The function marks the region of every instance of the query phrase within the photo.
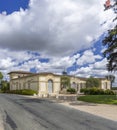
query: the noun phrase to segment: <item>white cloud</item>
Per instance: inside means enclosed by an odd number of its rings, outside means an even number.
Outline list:
[[[11,50],[27,50],[38,51],[43,54],[58,56],[63,56],[67,55],[72,54],[77,51],[83,49],[90,47],[93,43],[91,43],[92,39],[96,37],[98,35],[99,37],[99,32],[100,22],[104,20],[105,18],[103,11],[103,0],[102,2],[91,0],[87,2],[86,0],[85,1],[79,0],[80,1],[74,0],[66,0],[62,1],[62,0],[58,1],[52,0],[45,0],[41,1],[37,0],[30,0],[29,9],[25,10],[25,12],[22,8],[19,12],[15,12],[9,15],[7,15],[4,13],[0,14],[0,47],[3,48],[7,48]],[[102,18],[102,13],[103,13],[103,17]]]
[[[114,75],[115,77],[115,83],[114,81],[113,86],[117,86],[117,73],[115,72],[112,73],[107,71],[106,67],[107,61],[106,59],[103,59],[99,61],[94,62],[96,63],[91,63],[90,65],[90,63],[86,66],[81,66],[83,67],[79,68],[75,71],[71,71],[70,74],[73,75],[75,74],[77,76],[84,77],[88,77],[92,76],[97,77],[104,77],[108,75]]]
[[[98,62],[96,62],[93,64],[93,68],[97,70],[105,70],[106,68],[107,60],[105,59],[102,60]]]
[[[77,69],[76,72],[70,72],[72,73],[70,74],[75,74],[76,73],[77,76],[87,77],[92,76],[103,77],[109,74],[109,73],[106,68],[107,60],[105,59],[103,59],[99,61],[95,61],[94,63],[89,63],[88,65]]]
[[[4,59],[0,59],[0,68],[1,70],[5,70],[8,69],[8,68],[13,66],[14,64],[14,62],[12,62],[12,59],[8,58]]]
[[[91,50],[86,50],[80,58],[78,59],[77,64],[80,65],[84,65],[90,63],[94,63],[98,58],[98,60],[102,58],[100,55],[94,55],[93,51]]]

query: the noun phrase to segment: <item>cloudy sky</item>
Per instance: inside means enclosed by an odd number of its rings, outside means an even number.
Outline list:
[[[18,70],[22,70],[34,72],[46,72],[61,73],[65,68],[68,74],[84,77],[94,76],[99,77],[103,77],[106,75],[110,74],[106,69],[107,59],[103,58],[102,53],[105,48],[102,44],[102,40],[106,34],[108,29],[113,27],[114,22],[112,22],[114,15],[112,9],[104,11],[104,6],[105,0],[0,0],[0,70],[4,75],[7,79],[7,73],[11,71]],[[112,73],[116,76],[117,76],[117,73]],[[117,82],[114,83],[117,85]]]

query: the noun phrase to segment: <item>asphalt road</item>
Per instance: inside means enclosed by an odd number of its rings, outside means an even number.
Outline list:
[[[23,96],[14,95],[6,94],[0,94],[0,130],[117,130],[117,122],[116,122],[102,118],[83,112],[80,111],[75,109],[64,106],[48,100],[44,99],[35,98],[31,98]]]

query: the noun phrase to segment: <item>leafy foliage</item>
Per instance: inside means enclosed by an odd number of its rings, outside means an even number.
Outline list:
[[[71,94],[75,94],[76,92],[77,91],[73,88],[68,88],[67,91],[68,92]]]
[[[0,71],[0,79],[3,79],[3,75]]]
[[[112,90],[117,90],[117,87],[112,87]]]
[[[108,48],[103,52],[105,58],[106,57],[108,61],[107,67],[108,71],[117,71],[117,25],[114,25],[116,26],[112,29],[108,30],[108,34],[107,35],[103,40],[102,42],[104,43],[102,44]],[[113,8],[113,9],[116,15],[117,13],[117,1],[115,0],[115,3],[112,8]],[[112,20],[115,21],[117,20],[117,14],[116,17]]]
[[[115,93],[111,90],[105,90],[93,87],[94,88],[85,88],[80,90],[80,92],[82,92],[86,95],[115,95]]]
[[[11,90],[6,92],[9,93],[16,94],[25,95],[33,95],[38,93],[34,90],[28,89],[24,89],[22,90]]]
[[[67,76],[61,76],[61,86],[64,88],[70,87],[70,78]]]
[[[2,83],[1,89],[4,93],[5,92],[9,90],[10,88],[9,82],[5,81],[2,81],[1,85]]]
[[[89,88],[96,87],[100,87],[100,83],[101,84],[99,79],[91,77],[87,79],[86,82],[86,87]]]

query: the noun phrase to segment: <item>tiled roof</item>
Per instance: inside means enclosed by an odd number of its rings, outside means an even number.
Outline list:
[[[13,73],[24,74],[35,74],[27,71],[12,71],[7,74],[9,74]]]
[[[49,75],[50,74],[56,76],[60,76],[62,75],[51,73],[53,72],[43,72],[39,73],[36,74],[40,75]]]
[[[23,76],[25,77],[39,75],[49,75],[50,74],[54,76],[62,76],[75,77],[80,79],[81,80],[85,80],[86,82],[87,78],[83,77],[79,77],[74,75],[63,75],[55,74],[51,72],[43,72],[37,73],[33,73],[26,71],[12,71],[7,74],[10,74],[14,73],[21,74],[29,74],[31,75]],[[96,79],[104,80],[107,78],[98,78]],[[23,77],[19,77],[22,78],[23,78]]]

